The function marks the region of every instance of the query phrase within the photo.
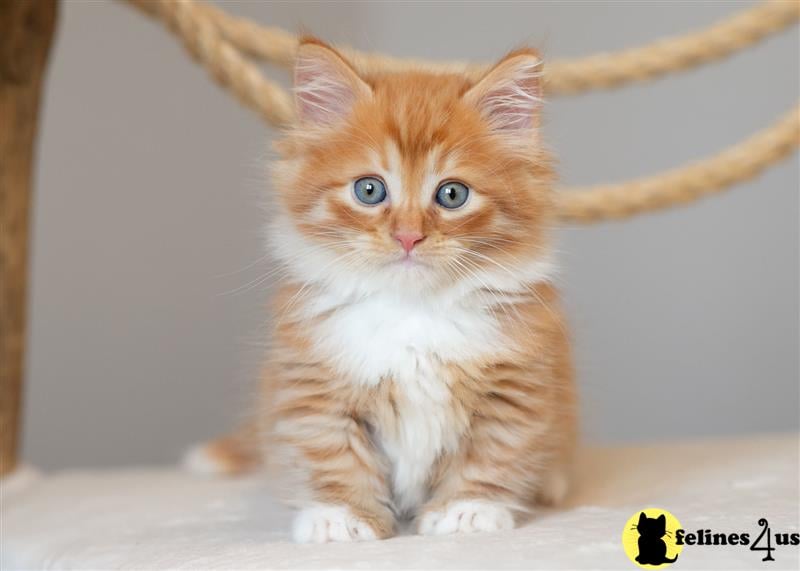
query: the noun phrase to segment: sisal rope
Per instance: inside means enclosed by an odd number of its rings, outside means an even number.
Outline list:
[[[257,112],[269,123],[276,126],[288,126],[294,119],[293,101],[287,90],[266,78],[248,56],[291,68],[298,38],[281,29],[262,26],[253,22],[231,16],[212,6],[196,0],[126,0],[142,11],[162,21],[182,42],[192,56],[205,67],[216,82],[233,92],[243,104]],[[570,189],[558,195],[561,219],[582,223],[624,218],[639,213],[687,203],[752,178],[787,156],[800,144],[800,109],[799,105],[773,125],[716,155],[674,170],[623,183]],[[793,0],[767,0],[698,32],[659,41],[642,47],[572,60],[554,61],[545,70],[545,85],[549,95],[581,93],[593,89],[602,89],[655,78],[665,74],[688,69],[734,54],[787,27],[800,18],[800,2]],[[415,67],[479,75],[485,66],[462,62],[434,63],[362,53],[345,47],[344,52],[362,69],[370,71],[407,69]]]
[[[557,60],[548,63],[545,70],[546,87],[549,95],[576,94],[595,89],[604,89],[651,79],[670,73],[686,70],[721,59],[749,47],[795,23],[800,16],[800,2],[789,0],[767,0],[735,14],[701,31],[662,40],[641,47],[575,59]],[[292,67],[298,42],[298,37],[278,28],[263,26],[249,20],[235,17],[211,5],[193,1],[191,10],[217,27],[222,38],[249,56],[284,67]],[[486,69],[484,65],[461,62],[432,63],[418,60],[363,53],[349,48],[342,48],[343,52],[363,70],[398,70],[423,67],[436,70],[462,70],[475,75],[481,75]],[[150,15],[157,17],[170,0],[127,0]]]
[[[598,185],[559,193],[559,209],[561,218],[566,221],[587,223],[602,220],[621,219],[637,214],[668,207],[686,204],[708,195],[720,192],[730,186],[753,178],[772,165],[787,157],[800,143],[800,104],[774,124],[716,155],[685,166],[648,177],[613,185]]]
[[[132,4],[161,19],[167,26],[181,41],[191,55],[204,66],[215,81],[235,94],[241,103],[257,112],[269,123],[276,126],[281,126],[291,122],[294,116],[294,102],[289,93],[276,83],[266,79],[256,66],[245,58],[240,51],[222,37],[214,22],[204,10],[198,8],[198,4],[191,0],[152,1],[148,0],[130,0]]]

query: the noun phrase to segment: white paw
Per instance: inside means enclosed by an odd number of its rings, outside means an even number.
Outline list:
[[[444,510],[427,512],[422,516],[418,528],[419,534],[432,535],[439,535],[457,533],[487,532],[514,529],[514,519],[510,510],[504,506],[494,502],[482,500],[463,500],[451,503]]]
[[[348,507],[322,504],[317,506],[306,508],[297,513],[293,521],[292,532],[293,541],[299,543],[351,542],[355,541],[376,540],[377,536],[371,526],[354,516]]]

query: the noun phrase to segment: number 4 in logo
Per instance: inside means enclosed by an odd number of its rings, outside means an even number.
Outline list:
[[[774,561],[772,553],[775,549],[771,543],[771,531],[767,520],[763,518],[758,520],[758,525],[763,527],[762,531],[754,543],[750,546],[750,550],[755,551],[766,551],[767,555],[761,561]],[[766,547],[759,546],[760,542],[766,533]]]

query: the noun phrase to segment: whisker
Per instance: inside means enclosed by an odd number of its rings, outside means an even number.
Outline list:
[[[279,272],[289,272],[288,268],[283,265],[279,265],[278,267],[274,268],[265,274],[243,285],[222,293],[218,296],[225,296],[234,295],[246,292],[259,286],[266,282],[271,278],[281,274]]]
[[[564,335],[568,335],[561,316],[550,307],[536,290],[530,285],[520,281],[520,277],[504,265],[491,258],[473,250],[465,248],[455,248],[455,249],[476,257],[480,259],[488,262],[505,271],[517,281],[519,286],[536,298],[540,305],[545,308],[558,325]]]
[[[269,255],[269,253],[266,253],[254,261],[248,264],[242,268],[234,271],[215,275],[214,278],[219,279],[226,277],[230,277],[237,274],[241,273],[255,266],[259,263],[266,259]]]

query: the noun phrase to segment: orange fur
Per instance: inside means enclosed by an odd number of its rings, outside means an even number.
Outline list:
[[[531,49],[510,53],[475,86],[462,76],[413,72],[361,76],[342,56],[318,41],[309,40],[300,47],[298,83],[322,74],[335,84],[331,92],[300,91],[301,123],[277,145],[281,157],[274,170],[281,211],[309,246],[305,251],[312,267],[314,252],[325,251],[337,273],[354,272],[354,292],[320,309],[338,277],[311,279],[288,272],[273,302],[275,326],[263,374],[261,417],[266,445],[264,455],[283,498],[300,505],[319,503],[346,506],[380,538],[393,534],[399,515],[424,516],[460,500],[488,500],[510,508],[521,517],[537,503],[557,501],[563,494],[576,434],[575,401],[569,345],[555,287],[545,278],[523,283],[522,262],[543,260],[550,254],[549,232],[553,223],[553,162],[538,137],[538,108],[529,117],[515,115],[517,90],[538,96],[537,78],[529,73],[538,58]],[[476,275],[491,277],[468,292],[459,307],[485,321],[501,340],[495,349],[452,360],[438,353],[429,359],[433,376],[446,392],[429,413],[443,417],[442,441],[429,468],[420,502],[397,499],[397,467],[382,448],[382,442],[402,442],[409,430],[408,417],[421,402],[409,392],[404,375],[388,372],[375,379],[361,379],[319,338],[332,321],[374,294],[372,279],[404,302],[441,294]],[[375,170],[397,174],[391,201],[373,208],[358,204],[347,190],[358,177],[380,175]],[[432,174],[465,183],[474,193],[464,211],[446,211],[432,201],[438,180]],[[398,229],[426,236],[413,253],[420,262],[407,270],[393,269],[401,252],[392,236]],[[521,285],[501,286],[510,273]],[[526,72],[516,84],[507,83],[514,73]],[[252,458],[238,450],[231,458],[246,458]],[[363,350],[370,351],[368,335]]]

